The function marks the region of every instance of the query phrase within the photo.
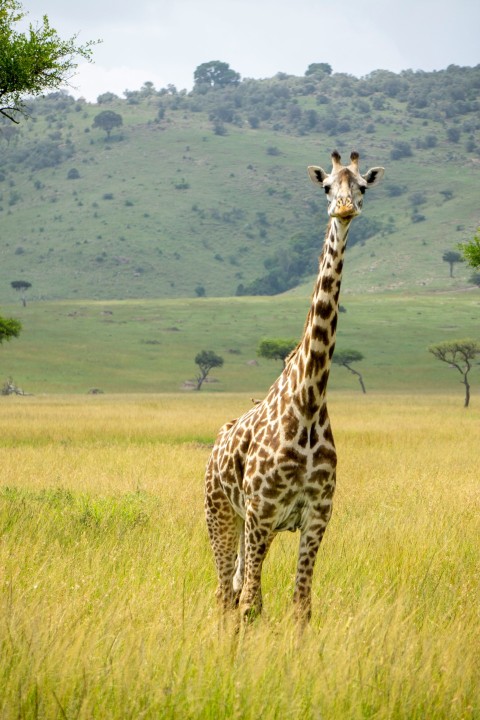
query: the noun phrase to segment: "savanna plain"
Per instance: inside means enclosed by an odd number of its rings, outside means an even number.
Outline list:
[[[466,720],[480,717],[479,478],[478,403],[464,411],[457,395],[368,395],[339,391],[331,393],[329,405],[339,458],[338,483],[332,519],[319,554],[314,580],[313,613],[311,625],[301,634],[290,616],[298,534],[279,533],[264,564],[264,616],[239,634],[219,621],[214,599],[216,579],[203,516],[203,470],[218,426],[251,406],[247,394],[218,393],[82,396],[7,397],[0,400],[0,653],[0,718],[221,718]]]

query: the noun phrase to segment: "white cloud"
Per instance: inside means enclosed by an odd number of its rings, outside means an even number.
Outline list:
[[[396,0],[345,0],[338,4],[320,0],[176,0],[118,0],[114,5],[108,0],[84,0],[80,3],[70,3],[63,0],[42,0],[39,12],[39,0],[22,0],[32,20],[45,13],[62,36],[69,37],[79,31],[79,42],[101,37],[104,42],[94,49],[94,65],[81,64],[73,84],[79,88],[75,93],[91,99],[108,90],[121,95],[125,89],[137,89],[148,79],[158,88],[172,83],[180,89],[192,87],[194,70],[201,63],[214,59],[225,61],[244,77],[270,77],[279,71],[302,75],[311,62],[328,62],[335,71],[361,76],[380,68],[398,72],[403,69],[442,69],[450,64],[475,65],[478,61],[478,28],[480,24],[480,3],[464,0],[404,0],[400,3]]]

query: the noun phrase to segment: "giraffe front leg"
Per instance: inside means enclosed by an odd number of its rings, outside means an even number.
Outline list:
[[[301,533],[299,552],[296,575],[294,597],[293,596],[295,615],[297,620],[304,624],[308,623],[311,618],[311,593],[314,567],[319,548],[332,511],[332,502],[317,508],[316,512],[310,517],[308,523]]]
[[[244,534],[245,550],[245,570],[243,586],[240,596],[239,605],[241,619],[246,622],[250,622],[262,612],[261,574],[263,563],[273,538],[273,534],[270,527],[262,524],[260,519],[251,506],[247,507]]]

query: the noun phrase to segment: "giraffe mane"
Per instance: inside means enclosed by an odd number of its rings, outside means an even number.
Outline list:
[[[311,319],[312,308],[310,307],[305,321],[303,330],[302,335],[300,340],[292,351],[288,355],[285,360],[285,368],[289,365],[291,361],[295,358],[302,344],[305,334],[310,323]],[[321,252],[319,256],[319,266],[325,253],[325,241]],[[325,240],[328,235],[331,221],[330,219],[329,221],[325,235]],[[311,300],[312,300],[315,288],[311,296]]]

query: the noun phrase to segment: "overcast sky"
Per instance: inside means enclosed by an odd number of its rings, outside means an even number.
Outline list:
[[[280,71],[302,76],[310,63],[328,62],[335,72],[344,72],[360,77],[376,69],[401,70],[441,70],[449,65],[474,66],[480,62],[480,2],[476,0],[297,0],[135,0],[21,0],[33,23],[46,13],[52,26],[66,39],[77,33],[79,43],[102,38],[102,44],[94,48],[94,64],[81,63],[69,89],[72,95],[94,101],[100,93],[111,91],[121,96],[125,90],[137,90],[146,81],[152,81],[157,89],[173,84],[180,90],[193,88],[193,72],[199,64],[212,60],[225,61],[244,78],[271,77]]]

